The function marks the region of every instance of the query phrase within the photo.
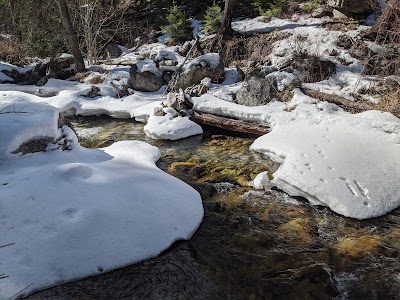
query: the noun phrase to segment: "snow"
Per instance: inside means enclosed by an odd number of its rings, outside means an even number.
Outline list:
[[[162,74],[160,70],[157,67],[154,61],[152,60],[147,59],[147,60],[138,61],[136,65],[138,68],[138,72],[141,73],[146,72],[150,72],[156,75],[161,76]]]
[[[257,139],[249,149],[265,154],[282,165],[273,175],[272,183],[292,196],[301,196],[309,200],[311,204],[326,205],[334,211],[345,216],[360,219],[376,217],[387,213],[400,205],[400,162],[398,158],[400,154],[400,120],[389,114],[376,111],[371,111],[352,116],[340,111],[331,113],[323,111],[315,114],[300,116],[288,123],[276,125],[271,133]]]
[[[183,70],[184,72],[188,72],[193,69],[202,61],[206,61],[211,68],[214,69],[219,65],[220,61],[220,57],[218,53],[209,53],[202,55],[192,60],[184,66]]]
[[[168,113],[164,116],[150,116],[147,123],[144,127],[144,131],[147,136],[153,139],[160,139],[175,140],[180,139],[199,134],[203,134],[202,127],[192,121],[187,117],[174,117],[174,115]]]
[[[400,154],[400,120],[389,113],[370,111],[355,115],[342,111],[337,105],[317,101],[303,94],[295,88],[293,100],[286,104],[276,101],[272,102],[265,106],[253,107],[246,107],[219,99],[209,94],[193,99],[194,109],[204,112],[237,118],[242,120],[265,123],[271,126],[272,132],[257,139],[250,149],[264,154],[283,165],[274,173],[272,183],[289,194],[306,198],[313,204],[328,206],[334,211],[345,216],[362,219],[380,216],[400,206],[400,162],[398,158]],[[256,186],[261,186],[266,174],[255,180]]]
[[[161,154],[158,149],[143,142],[133,141],[118,142],[109,147],[91,150],[79,146],[76,136],[69,127],[57,128],[58,110],[46,104],[38,103],[35,96],[16,97],[12,94],[2,99],[2,112],[20,112],[0,114],[0,185],[2,190],[0,199],[1,245],[12,244],[0,250],[0,270],[9,277],[0,280],[0,300],[27,295],[37,290],[118,268],[156,256],[177,240],[190,238],[202,220],[203,212],[200,195],[188,185],[158,169],[155,165]],[[23,142],[36,137],[60,138],[63,133],[70,141],[73,150],[66,152],[56,150],[24,155],[9,153]]]
[[[274,185],[269,179],[267,170],[263,172],[259,173],[252,182],[249,183],[249,186],[251,186],[255,188],[256,189],[263,189],[267,190],[271,189]]]

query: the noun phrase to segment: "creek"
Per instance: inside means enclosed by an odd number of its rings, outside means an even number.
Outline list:
[[[86,147],[103,147],[120,140],[142,140],[160,148],[162,156],[157,164],[159,168],[179,178],[198,190],[202,197],[205,213],[203,223],[190,240],[177,242],[156,258],[104,274],[65,284],[31,295],[28,299],[217,299],[400,299],[400,208],[380,218],[360,221],[343,217],[324,207],[312,206],[303,199],[290,197],[277,189],[269,191],[255,191],[247,185],[261,171],[274,172],[279,166],[267,158],[252,153],[248,150],[255,137],[238,136],[206,127],[204,135],[176,141],[157,141],[147,138],[143,132],[143,124],[128,120],[119,120],[106,117],[75,117],[71,120],[81,140],[81,144]]]

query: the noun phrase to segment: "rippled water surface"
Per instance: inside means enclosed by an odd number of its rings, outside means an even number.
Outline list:
[[[158,163],[159,167],[191,185],[201,193],[205,210],[204,220],[199,229],[189,241],[178,242],[159,257],[115,271],[63,285],[32,295],[28,299],[400,299],[400,209],[380,218],[359,221],[342,217],[325,208],[312,206],[302,199],[292,198],[277,190],[264,192],[251,190],[246,184],[258,173],[267,170],[272,174],[278,167],[275,163],[252,153],[247,149],[255,138],[236,137],[218,132],[205,132],[204,136],[198,136],[178,141],[154,141],[144,136],[142,123],[103,118],[76,118],[72,120],[83,145],[87,147],[103,147],[120,140],[132,139],[146,141],[160,148],[163,156]]]

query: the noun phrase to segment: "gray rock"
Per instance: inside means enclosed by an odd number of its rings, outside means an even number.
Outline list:
[[[333,15],[332,8],[327,6],[323,6],[316,8],[312,13],[312,17],[316,18],[329,17],[333,17]]]
[[[163,110],[164,107],[162,106],[158,106],[160,107],[155,107],[154,110],[154,116],[165,116],[166,114]]]
[[[82,96],[90,98],[95,98],[99,96],[100,96],[100,88],[96,86],[91,86],[91,90],[85,95]]]
[[[157,91],[166,83],[163,77],[161,71],[158,75],[152,72],[146,71],[142,72],[138,72],[138,67],[135,65],[133,65],[130,70],[130,84],[129,84],[134,90],[146,92],[152,92]]]
[[[211,78],[212,82],[221,82],[225,77],[224,64],[222,58],[220,58],[219,63],[216,67],[211,66],[207,60],[200,59],[195,63],[191,63],[189,68],[185,69],[177,78],[175,86],[175,91],[180,89],[184,90],[189,87],[200,83],[203,79],[207,77]]]
[[[365,16],[371,13],[371,8],[369,4],[369,0],[328,0],[327,3],[329,6],[339,11],[348,17],[360,17]]]
[[[112,44],[107,45],[105,49],[107,59],[112,59],[120,57],[122,55],[122,51],[120,47],[115,43],[110,43]]]
[[[334,48],[330,48],[329,50],[328,48],[328,54],[331,56],[337,56],[338,55],[338,51]]]
[[[268,103],[272,98],[276,97],[277,90],[277,83],[276,78],[272,77],[266,78],[264,73],[261,69],[256,69],[249,75],[239,91],[236,96],[236,103],[247,106],[255,106],[264,105]]]
[[[46,83],[46,79],[53,78],[65,80],[73,76],[74,75],[74,71],[71,66],[74,62],[73,56],[65,55],[58,55],[54,58],[44,60],[36,65],[33,69],[25,73],[20,73],[15,69],[11,71],[3,70],[2,72],[8,76],[14,79],[12,83],[24,85],[42,85]]]
[[[185,108],[185,103],[186,101],[184,92],[181,90],[177,93],[171,92],[167,94],[167,98],[163,103],[165,107],[169,107],[173,108],[177,111],[179,111]]]

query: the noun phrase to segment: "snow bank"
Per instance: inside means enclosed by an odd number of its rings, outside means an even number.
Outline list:
[[[291,122],[275,126],[272,132],[259,138],[251,145],[250,149],[267,155],[276,161],[282,163],[279,169],[273,175],[272,183],[292,196],[301,196],[309,200],[312,204],[329,206],[333,211],[345,216],[360,219],[375,217],[382,215],[400,206],[400,160],[400,120],[389,114],[376,111],[371,111],[353,116],[343,112],[330,113],[323,112],[307,117],[299,117]]]
[[[380,216],[400,206],[400,135],[400,120],[389,113],[370,111],[354,115],[349,114],[333,104],[317,101],[303,94],[295,88],[293,98],[289,103],[272,102],[265,106],[247,107],[221,100],[208,94],[193,99],[194,109],[204,112],[250,121],[266,123],[272,127],[272,132],[256,140],[250,149],[264,154],[283,165],[274,173],[272,183],[292,196],[303,196],[313,204],[328,206],[334,211],[345,216],[361,219]],[[255,186],[262,187],[267,174],[263,173],[254,182]]]
[[[0,280],[0,299],[7,299],[26,295],[41,289],[118,268],[156,256],[177,240],[190,238],[202,220],[203,210],[200,195],[188,185],[158,169],[155,165],[160,156],[159,149],[142,142],[132,141],[118,142],[107,148],[91,150],[81,147],[76,143],[71,151],[63,152],[59,150],[25,155],[11,155],[8,151],[24,140],[43,135],[57,137],[59,133],[56,117],[59,111],[47,105],[35,103],[37,97],[32,96],[17,102],[12,96],[2,99],[2,110],[10,104],[7,109],[11,111],[15,107],[34,113],[0,114],[0,189],[0,223],[0,245],[11,245],[0,249],[0,271],[9,277]]]
[[[154,61],[153,60],[145,59],[147,60],[142,60],[137,62],[136,65],[138,68],[138,72],[141,73],[146,72],[150,72],[158,76],[161,76],[162,74],[162,73],[158,68]]]
[[[152,116],[149,118],[147,123],[144,127],[144,131],[147,136],[153,139],[159,139],[176,140],[199,134],[203,134],[202,127],[192,121],[187,117],[175,117],[170,114],[168,114],[164,116]]]

